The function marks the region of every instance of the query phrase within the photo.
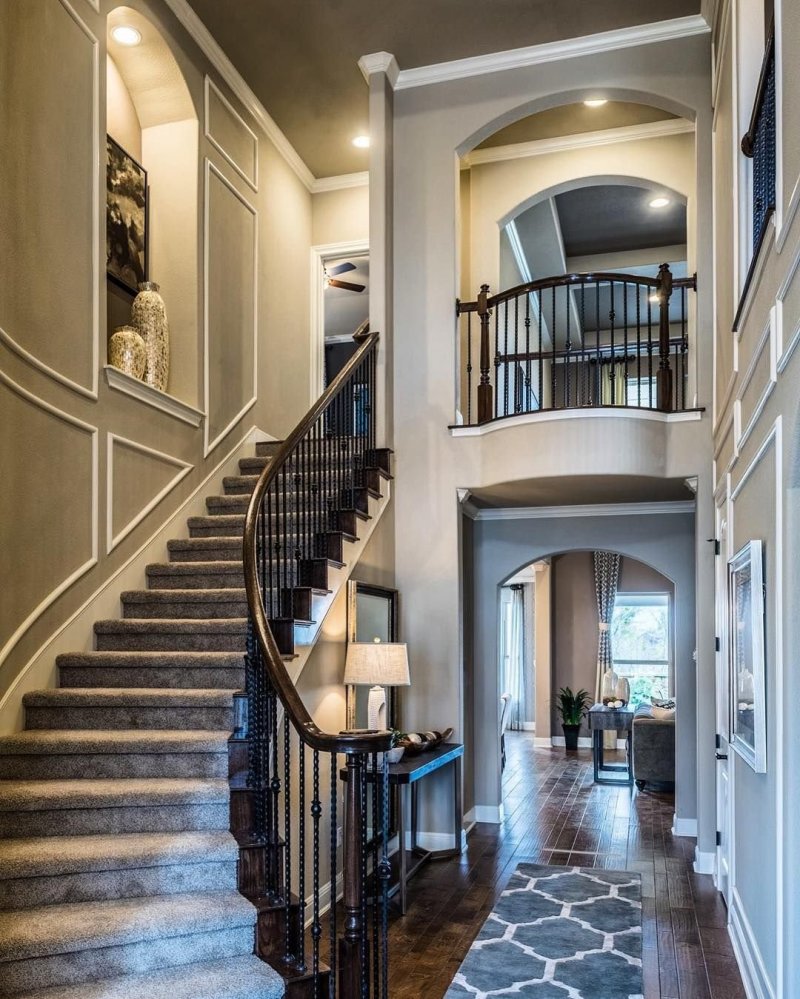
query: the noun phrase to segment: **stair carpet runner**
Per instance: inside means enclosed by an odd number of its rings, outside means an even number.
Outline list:
[[[253,953],[258,909],[237,890],[239,846],[231,831],[228,741],[234,729],[235,692],[243,690],[246,607],[241,550],[245,510],[259,473],[275,445],[260,444],[255,457],[240,461],[241,475],[224,479],[225,496],[207,498],[208,516],[189,519],[190,538],[168,542],[170,563],[148,566],[148,590],[122,594],[123,619],[96,622],[96,651],[58,656],[60,687],[25,695],[26,731],[0,739],[0,996],[36,999],[271,999],[285,995],[285,978]]]

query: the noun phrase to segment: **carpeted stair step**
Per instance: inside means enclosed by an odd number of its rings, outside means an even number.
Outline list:
[[[106,620],[95,622],[96,647],[100,651],[244,651],[247,631],[247,618],[210,620],[206,619],[180,620],[138,619]]]
[[[232,514],[245,514],[249,505],[250,497],[238,494],[233,495],[215,495],[207,496],[205,500],[207,510],[209,515]]]
[[[245,589],[221,588],[217,589],[147,590],[126,591],[120,594],[124,619],[178,619],[187,620],[232,619],[245,617],[249,614]]]
[[[228,831],[153,833],[59,836],[0,840],[0,910],[18,910],[41,906],[183,893],[237,890],[238,845]]]
[[[223,478],[223,488],[225,493],[229,495],[247,495],[248,499],[252,493],[259,478],[257,474],[249,475],[227,476]]]
[[[263,441],[259,442],[256,442],[255,448],[257,457],[274,457],[284,442],[282,441]]]
[[[235,727],[233,691],[220,689],[92,688],[63,688],[29,692],[23,697],[27,730],[44,729],[128,729],[231,730]]]
[[[155,730],[130,731],[120,730],[66,730],[31,730],[0,738],[0,779],[34,780],[94,778],[163,777],[225,777],[228,773],[228,741],[231,731]]]
[[[151,564],[146,567],[149,589],[162,590],[185,589],[218,589],[229,588],[236,589],[244,587],[243,564],[241,560],[235,561],[210,561],[204,562]]]
[[[144,687],[161,688],[240,690],[245,686],[244,652],[215,651],[89,651],[91,652],[62,654],[57,657],[61,687],[77,688],[103,687],[114,688]]]
[[[235,890],[60,905],[0,914],[0,997],[61,985],[73,985],[126,974],[140,974],[203,960],[216,960],[252,954],[256,909]]]
[[[35,837],[140,832],[173,832],[197,830],[228,830],[230,825],[230,788],[227,778],[184,779],[141,779],[11,780],[0,781],[0,837]]]
[[[171,563],[218,561],[242,562],[243,556],[243,543],[241,537],[214,536],[214,537],[179,539],[169,540],[167,546]]]
[[[88,982],[77,986],[40,990],[18,994],[17,999],[281,999],[285,993],[283,979],[268,965],[252,954],[219,961],[205,961],[145,974]]]
[[[189,534],[191,538],[229,537],[239,539],[240,547],[244,531],[245,515],[240,514],[188,517]]]

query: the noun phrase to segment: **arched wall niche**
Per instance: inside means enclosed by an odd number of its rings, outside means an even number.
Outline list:
[[[199,288],[198,257],[199,235],[199,117],[188,86],[174,53],[153,23],[141,12],[127,5],[113,8],[107,18],[106,109],[107,133],[146,169],[148,184],[148,279],[159,284],[170,322],[171,364],[167,393],[191,405],[197,405],[199,396]],[[107,314],[108,335],[116,326],[129,322],[132,295],[108,279]],[[140,44],[125,47],[113,39],[112,30],[119,25],[129,25],[141,34]]]

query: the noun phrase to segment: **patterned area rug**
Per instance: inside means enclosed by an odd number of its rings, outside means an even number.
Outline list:
[[[551,867],[532,864],[520,864],[482,928],[446,994],[445,999],[488,999],[492,997],[514,996],[529,999],[642,999],[642,930],[641,879],[638,873],[574,867]]]

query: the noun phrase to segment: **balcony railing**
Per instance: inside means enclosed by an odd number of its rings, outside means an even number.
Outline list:
[[[694,402],[688,398],[689,290],[696,290],[696,277],[675,279],[665,263],[654,277],[618,273],[570,274],[530,282],[492,296],[485,284],[474,302],[457,302],[460,329],[460,410],[463,423],[470,425],[536,411],[604,407],[640,408],[668,412],[690,409]]]

